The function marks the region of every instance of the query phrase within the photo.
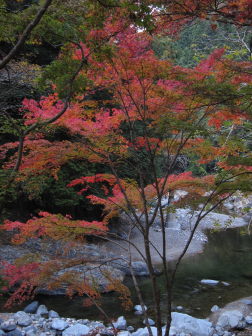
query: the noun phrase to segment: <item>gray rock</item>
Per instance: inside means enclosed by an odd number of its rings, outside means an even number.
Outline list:
[[[141,328],[137,329],[134,333],[133,331],[132,336],[149,336],[149,332],[148,332],[147,328]],[[157,336],[156,335],[153,331],[153,336]],[[152,328],[154,328],[153,326]]]
[[[171,326],[175,329],[178,334],[183,332],[187,334],[191,334],[194,336],[209,336],[210,333],[212,328],[212,323],[206,320],[202,319],[198,319],[190,316],[190,315],[174,312],[172,314],[172,321]]]
[[[224,331],[224,332],[223,336],[231,336],[231,333],[227,331]]]
[[[220,281],[216,280],[206,279],[202,279],[200,282],[201,284],[214,286],[220,283],[218,282]]]
[[[113,329],[105,328],[99,331],[99,332],[101,336],[114,336],[114,331]]]
[[[46,306],[44,305],[40,305],[37,310],[36,313],[38,315],[47,315],[48,314],[48,310]]]
[[[77,321],[77,322],[81,324],[85,324],[85,325],[89,323],[89,320],[87,319],[81,319]]]
[[[49,318],[59,318],[59,314],[55,311],[54,310],[50,310],[48,314]]]
[[[62,336],[82,336],[86,335],[90,332],[90,328],[85,325],[83,325],[78,323],[74,325],[70,327],[69,327],[63,331]]]
[[[23,311],[27,313],[31,313],[33,314],[37,311],[39,304],[39,302],[37,301],[33,301],[33,302],[26,306]]]
[[[141,305],[135,305],[134,308],[135,311],[143,313],[145,311],[147,311],[147,306],[144,305],[143,309]]]
[[[133,332],[134,331],[134,327],[132,326],[128,326],[127,329],[129,332]]]
[[[55,318],[52,323],[51,328],[57,330],[61,330],[61,331],[67,328],[68,327],[68,323],[65,321],[59,318]]]
[[[36,294],[43,295],[53,296],[57,296],[60,295],[58,296],[66,295],[66,288],[50,289],[52,290],[50,290],[46,288],[39,287],[35,289],[36,293]]]
[[[0,328],[0,336],[5,336],[7,334],[2,330]]]
[[[127,328],[127,322],[125,318],[123,317],[125,316],[120,316],[117,320],[117,321],[113,323],[114,327],[117,329],[122,330],[126,330]]]
[[[252,300],[250,299],[242,299],[239,301],[247,305],[252,305]]]
[[[133,261],[131,265],[135,276],[147,276],[149,275],[149,271],[147,266],[145,262],[139,261]],[[123,270],[126,274],[127,275],[131,275],[131,273],[130,268],[129,268],[127,263],[123,264],[123,262],[119,267],[117,263],[117,267]],[[157,275],[162,273],[159,269],[155,268],[154,271],[155,275],[156,273]]]
[[[219,317],[217,322],[217,326],[222,327],[220,328],[229,330],[227,329],[238,327],[240,322],[242,322],[243,318],[243,314],[240,311],[236,310],[230,310],[228,311],[224,311]]]
[[[3,322],[0,327],[1,327],[2,330],[6,332],[8,332],[16,329],[17,325],[16,327],[16,324],[8,322],[8,321],[4,322]]]
[[[234,208],[234,204],[230,202],[225,202],[224,205],[228,210],[232,210]]]
[[[15,330],[9,332],[5,335],[12,336],[23,336],[23,334],[19,329],[15,329]]]
[[[148,317],[148,322],[150,326],[154,326],[155,325],[155,321],[149,318]],[[146,324],[146,322],[147,321],[143,320],[143,323]]]
[[[220,308],[218,305],[214,305],[213,307],[212,305],[211,312],[215,312],[221,309]]]
[[[19,311],[13,315],[13,317],[18,325],[21,326],[25,327],[29,326],[32,322],[32,321],[31,317],[25,312],[23,311]]]
[[[88,327],[92,328],[90,329],[101,328],[105,328],[104,324],[101,322],[95,321],[91,321],[93,322],[89,322]]]
[[[245,317],[245,320],[247,324],[252,324],[252,315],[249,315]]]
[[[216,329],[216,331],[218,335],[222,336],[224,334],[224,330],[219,326],[217,324]]]
[[[35,333],[37,330],[35,327],[36,326],[31,325],[22,329],[26,332],[26,333],[32,331]]]
[[[33,336],[38,334],[38,329],[33,326],[30,326],[26,328],[25,331],[25,336]]]
[[[117,336],[130,336],[131,335],[129,331],[121,331],[117,333]]]
[[[222,281],[221,284],[223,284],[225,286],[230,286],[230,283]]]

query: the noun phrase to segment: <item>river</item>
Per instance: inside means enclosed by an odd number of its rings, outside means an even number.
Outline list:
[[[221,307],[230,302],[246,296],[252,295],[252,234],[250,235],[247,228],[241,228],[237,229],[228,229],[225,231],[207,233],[209,241],[206,245],[203,253],[191,257],[187,257],[182,263],[176,278],[176,282],[174,290],[174,295],[173,306],[183,306],[182,312],[188,313],[196,317],[207,317],[210,313],[211,307],[216,304]],[[83,307],[81,298],[75,298],[71,300],[63,297],[51,297],[39,296],[39,301],[44,304],[50,309],[56,310],[61,316],[65,316],[79,318],[86,318],[96,320],[103,319],[102,315],[93,307]],[[136,316],[131,312],[125,312],[121,307],[116,295],[111,293],[103,296],[102,303],[104,309],[110,317],[117,317],[120,315],[124,315],[130,323],[136,326],[141,324],[142,316]],[[145,300],[145,304],[150,308],[150,317],[152,317],[152,304],[150,283],[147,277],[139,279],[141,289]],[[221,283],[216,286],[200,285],[200,279],[213,279],[227,282],[231,285],[227,286]],[[138,300],[135,293],[131,280],[127,278],[126,282],[132,292],[132,299],[134,304],[138,304]],[[158,279],[160,285],[162,289],[162,306],[166,300],[166,295],[164,289],[164,278],[161,274]],[[14,310],[21,309],[14,306]]]

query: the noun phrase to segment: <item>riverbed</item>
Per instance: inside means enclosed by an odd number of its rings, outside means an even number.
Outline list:
[[[208,317],[211,307],[216,304],[221,307],[227,303],[252,294],[252,235],[249,234],[248,229],[245,227],[236,229],[228,229],[224,231],[214,232],[208,232],[208,242],[205,246],[203,253],[188,257],[183,261],[177,275],[173,302],[174,310],[179,306],[183,306],[182,311],[197,317]],[[103,316],[99,313],[95,307],[83,307],[82,302],[82,298],[77,297],[71,300],[63,297],[54,297],[40,296],[38,298],[40,302],[45,304],[50,309],[54,309],[62,316],[93,319],[103,319]],[[117,317],[122,314],[126,316],[127,320],[134,325],[140,325],[142,320],[141,316],[135,316],[132,311],[126,312],[121,308],[116,294],[111,293],[103,296],[102,303],[104,309],[110,317]],[[151,317],[152,315],[152,304],[150,283],[148,278],[139,278],[140,286],[142,290],[146,305],[148,306]],[[221,283],[215,286],[204,285],[200,284],[200,279],[213,279],[225,282],[225,284]],[[166,295],[164,289],[164,277],[161,275],[158,280],[162,290],[162,305],[164,306],[166,299]],[[128,278],[125,283],[131,288],[133,304],[137,304],[138,300],[135,293],[130,278]],[[3,307],[3,298],[0,297],[1,311],[7,311]],[[19,310],[21,307],[14,307],[13,310]]]

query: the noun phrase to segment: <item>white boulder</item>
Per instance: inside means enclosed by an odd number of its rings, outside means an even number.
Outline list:
[[[148,317],[148,322],[150,326],[154,326],[155,325],[155,321],[149,318]],[[145,324],[147,324],[145,320],[145,318],[143,322]]]
[[[214,286],[220,283],[218,282],[220,281],[216,280],[206,279],[202,279],[200,282],[201,284]]]
[[[63,330],[67,328],[68,327],[68,323],[65,321],[59,318],[54,318],[51,326],[52,328],[53,329],[62,331]]]
[[[223,329],[228,329],[226,330],[233,328],[238,327],[241,322],[242,322],[243,318],[244,318],[242,313],[238,310],[227,310],[229,311],[224,311],[219,317],[217,322],[217,326],[221,327]]]
[[[215,312],[221,309],[220,308],[218,305],[214,305],[213,307],[212,305],[211,312]]]
[[[85,325],[78,323],[68,328],[63,331],[62,336],[82,336],[86,335],[90,332],[90,328]]]
[[[122,330],[126,330],[127,328],[127,322],[125,318],[123,317],[125,316],[120,316],[117,320],[117,321],[113,323],[114,327],[117,329]]]
[[[175,329],[178,334],[181,333],[190,334],[194,336],[209,336],[211,332],[212,328],[212,323],[208,321],[203,319],[199,319],[192,317],[189,315],[176,312],[172,312],[172,321],[171,325],[172,329]]]
[[[147,310],[147,306],[144,305],[143,309],[141,305],[135,305],[134,308],[135,311],[143,313],[143,312]]]

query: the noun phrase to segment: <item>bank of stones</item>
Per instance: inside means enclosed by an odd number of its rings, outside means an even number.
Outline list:
[[[105,325],[99,321],[91,321],[87,319],[79,319],[60,317],[58,313],[52,310],[48,310],[45,305],[41,305],[35,300],[23,310],[16,313],[6,313],[0,314],[0,336],[92,336],[97,335],[102,336],[111,336],[115,335],[122,336],[149,336],[148,328],[144,326],[145,322],[143,318],[143,328],[134,329],[134,327],[128,325],[126,319],[122,316],[112,323]],[[245,334],[248,332],[252,333],[252,297],[242,299],[228,305],[221,309],[214,309],[212,315],[207,319],[200,319],[178,312],[172,312],[172,323],[170,331],[170,336],[235,336],[243,330]],[[157,336],[157,329],[153,320],[149,319],[153,336]],[[142,310],[141,306],[134,306],[136,311]],[[165,334],[165,326],[163,326],[162,333]],[[148,313],[147,307],[143,309]]]

